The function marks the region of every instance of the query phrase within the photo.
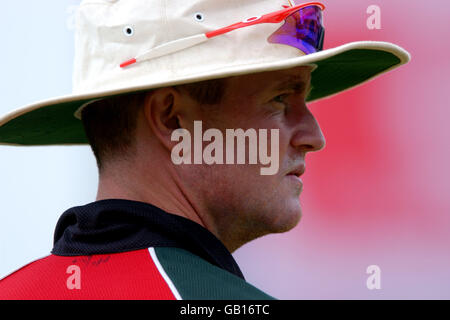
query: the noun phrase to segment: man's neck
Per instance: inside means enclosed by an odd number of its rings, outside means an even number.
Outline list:
[[[99,182],[96,200],[115,199],[125,199],[149,203],[169,213],[178,215],[194,221],[207,229],[217,235],[212,228],[200,213],[201,208],[196,207],[196,206],[183,189],[180,183],[177,183],[177,177],[170,169],[166,170],[159,169],[154,171],[150,170],[143,171],[141,170],[128,170],[125,168],[108,168],[101,173],[99,177]]]

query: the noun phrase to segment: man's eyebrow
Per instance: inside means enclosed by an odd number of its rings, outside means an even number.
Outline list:
[[[281,80],[280,82],[275,85],[272,89],[274,91],[289,90],[293,90],[301,93],[306,92],[307,96],[311,90],[311,83],[308,81],[307,83],[303,78],[297,77],[289,77],[289,78]]]

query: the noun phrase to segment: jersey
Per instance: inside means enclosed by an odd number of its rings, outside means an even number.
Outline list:
[[[230,299],[261,300],[275,299],[247,282],[233,257],[220,240],[205,228],[189,219],[166,212],[150,204],[136,201],[117,199],[107,199],[72,208],[63,213],[57,224],[54,237],[54,247],[49,255],[28,264],[4,278],[0,282],[0,299],[28,299],[33,300],[88,299],[149,299],[165,300]]]

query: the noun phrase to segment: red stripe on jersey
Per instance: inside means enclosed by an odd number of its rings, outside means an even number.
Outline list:
[[[144,249],[121,253],[71,257],[51,255],[28,264],[0,281],[0,299],[54,300],[67,299],[112,299],[116,300],[127,299],[144,299],[175,300],[174,296],[151,258],[148,249]]]

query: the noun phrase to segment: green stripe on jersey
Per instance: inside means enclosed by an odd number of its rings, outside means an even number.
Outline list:
[[[268,295],[234,274],[213,265],[199,257],[183,249],[178,248],[154,247],[158,259],[167,274],[184,300],[273,300],[276,299]]]

